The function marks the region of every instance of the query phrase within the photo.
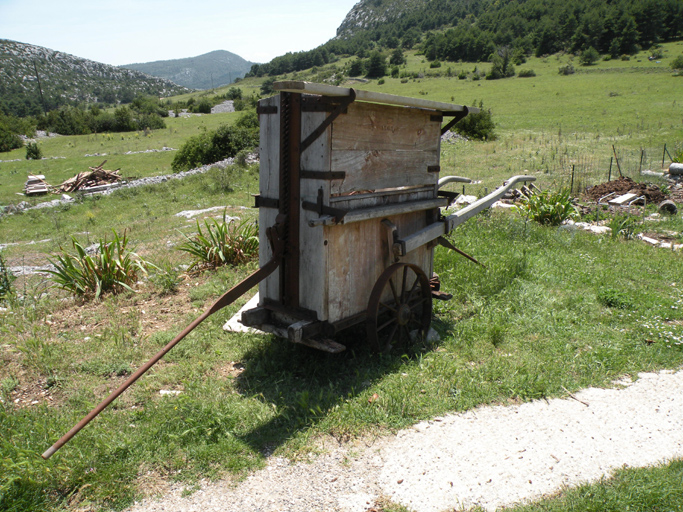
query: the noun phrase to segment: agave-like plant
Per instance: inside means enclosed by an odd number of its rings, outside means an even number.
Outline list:
[[[53,259],[47,258],[56,269],[48,271],[52,274],[51,278],[57,287],[68,291],[77,296],[93,297],[98,298],[105,292],[119,293],[125,290],[133,291],[132,285],[137,282],[140,274],[146,274],[148,266],[153,268],[152,264],[142,259],[134,252],[128,249],[128,238],[125,230],[121,236],[115,230],[113,240],[100,239],[97,253],[93,255],[88,254],[84,247],[72,236],[72,245],[75,253],[69,253],[60,246],[60,253]]]
[[[572,203],[572,199],[568,190],[564,190],[554,191],[545,190],[531,195],[529,197],[523,196],[521,204],[515,208],[523,217],[529,218],[544,225],[549,225],[556,226],[569,219],[576,220],[580,218],[580,214],[576,208]]]
[[[245,263],[257,257],[259,244],[258,227],[252,222],[244,221],[237,223],[235,219],[228,219],[224,210],[222,222],[215,219],[208,219],[204,221],[204,230],[197,219],[197,233],[190,237],[183,234],[187,240],[176,249],[189,253],[195,258],[188,270],[189,272],[213,269],[225,265],[237,265]]]

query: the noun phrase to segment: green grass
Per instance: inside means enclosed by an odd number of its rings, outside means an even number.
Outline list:
[[[215,315],[171,352],[163,363],[46,464],[36,456],[96,404],[117,373],[132,371],[190,321],[194,313],[177,319],[171,328],[143,337],[140,310],[155,306],[129,307],[133,298],[109,298],[90,321],[101,326],[89,341],[78,331],[55,332],[36,315],[3,328],[4,338],[16,355],[9,356],[39,376],[51,376],[66,403],[59,409],[42,406],[16,411],[5,404],[0,411],[4,455],[14,461],[26,457],[26,469],[3,469],[22,478],[10,487],[10,499],[60,503],[79,488],[81,497],[118,509],[137,495],[136,481],[141,467],[187,482],[260,468],[267,453],[292,455],[312,450],[318,435],[332,435],[341,440],[366,432],[388,432],[446,412],[466,410],[481,404],[514,402],[556,396],[588,386],[605,386],[620,375],[678,367],[683,363],[683,347],[665,333],[673,330],[680,337],[681,310],[671,309],[683,300],[680,282],[680,254],[653,249],[639,243],[527,224],[516,215],[493,213],[463,224],[452,237],[456,245],[488,265],[485,270],[445,250],[438,250],[435,264],[445,289],[455,294],[453,301],[436,306],[435,326],[443,340],[432,346],[418,347],[409,355],[374,356],[356,332],[349,332],[338,340],[349,345],[348,351],[336,357],[266,337],[223,333],[220,326],[239,305]],[[192,291],[190,298],[199,308],[246,274],[247,270],[221,270]],[[599,297],[606,286],[629,298],[632,307],[625,309],[604,306]],[[221,377],[221,368],[230,368],[235,360],[246,368],[238,378]],[[659,317],[659,343],[649,344],[651,326],[644,324]],[[181,396],[160,398],[158,390],[181,387]],[[41,488],[51,489],[47,494],[33,494],[28,470]],[[130,312],[116,316],[119,307]],[[375,392],[381,398],[368,403]],[[153,291],[144,296],[154,301]]]
[[[675,461],[668,464],[664,464],[652,468],[640,469],[629,468],[616,471],[612,478],[606,478],[594,484],[587,484],[563,492],[557,497],[529,505],[510,508],[513,512],[579,512],[619,512],[628,510],[635,511],[683,511],[683,461]]]
[[[487,265],[485,269],[438,247],[435,264],[444,290],[455,294],[452,301],[435,305],[434,325],[442,340],[404,355],[373,355],[364,342],[364,332],[348,331],[337,339],[350,348],[340,355],[328,355],[269,337],[225,333],[220,326],[246,301],[246,297],[207,320],[149,373],[47,463],[38,456],[130,373],[160,349],[217,297],[257,267],[226,268],[180,283],[178,292],[162,280],[141,285],[137,294],[125,293],[82,305],[43,294],[45,282],[21,279],[15,282],[18,293],[8,312],[0,312],[2,402],[0,408],[0,510],[56,510],[91,503],[102,509],[121,509],[149,490],[145,475],[191,484],[199,479],[243,474],[263,466],[269,453],[297,458],[315,451],[320,435],[345,440],[361,434],[390,432],[424,419],[485,404],[508,403],[557,396],[589,386],[608,386],[617,377],[666,368],[680,368],[683,363],[681,253],[655,249],[635,241],[528,223],[512,212],[488,212],[462,225],[451,237],[454,244]],[[567,185],[572,164],[578,168],[577,181],[604,177],[614,143],[621,157],[642,147],[655,148],[682,140],[681,105],[673,103],[680,80],[646,62],[603,61],[586,72],[563,78],[556,70],[567,56],[525,63],[538,77],[492,81],[461,81],[447,77],[366,85],[379,91],[465,103],[478,98],[493,109],[501,137],[496,142],[443,144],[442,173],[466,175],[484,181],[466,188],[476,194],[525,169],[537,175],[542,187]],[[157,185],[80,199],[72,205],[0,218],[0,241],[23,243],[5,248],[2,256],[11,264],[44,264],[46,256],[75,236],[87,245],[115,230],[128,229],[130,240],[142,257],[169,270],[191,263],[189,256],[171,248],[196,232],[196,224],[175,216],[178,211],[229,205],[227,213],[248,220],[256,217],[251,196],[259,190],[255,168],[238,174],[228,190],[219,171]],[[107,168],[121,167],[124,175],[142,176],[169,172],[173,152],[124,156],[125,151],[179,146],[184,138],[238,117],[239,113],[168,120],[169,128],[136,139],[135,134],[65,137],[42,142],[45,156],[66,156],[64,160],[0,163],[0,203],[16,202],[27,171],[36,170],[55,183],[107,158]],[[32,385],[53,395],[57,404],[16,408],[9,399]],[[683,231],[681,216],[637,229]],[[636,494],[637,481],[627,481],[617,494]],[[407,69],[419,69],[421,56],[411,55]],[[179,396],[159,396],[161,389],[182,390]],[[0,156],[1,160],[24,157],[21,151]],[[258,87],[259,80],[245,80],[243,89]],[[683,48],[671,43],[667,59]],[[82,157],[93,152],[108,152],[106,157]],[[653,483],[659,474],[642,472]],[[671,479],[681,472],[674,462]],[[51,239],[31,246],[22,242]]]

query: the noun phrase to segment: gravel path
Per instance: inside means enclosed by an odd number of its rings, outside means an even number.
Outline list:
[[[537,401],[516,406],[484,407],[418,424],[393,436],[342,447],[333,447],[310,463],[292,464],[282,458],[272,458],[267,466],[239,484],[202,482],[202,489],[188,497],[181,497],[183,486],[173,487],[162,499],[147,499],[131,508],[130,512],[288,511],[293,512],[327,511],[356,512],[368,511],[381,495],[416,512],[435,512],[479,506],[489,510],[540,497],[582,482],[596,480],[623,466],[641,467],[683,456],[683,371],[674,372],[640,373],[638,381],[620,381],[614,389],[586,389],[569,398]]]

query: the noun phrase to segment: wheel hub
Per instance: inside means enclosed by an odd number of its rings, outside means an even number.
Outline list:
[[[398,323],[402,326],[408,324],[412,316],[412,312],[410,308],[407,304],[402,304],[399,308],[397,317]]]

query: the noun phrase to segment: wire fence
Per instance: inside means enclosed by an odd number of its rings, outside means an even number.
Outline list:
[[[660,172],[667,167],[672,161],[670,145],[665,145],[658,148],[642,148],[638,150],[619,149],[613,146],[611,152],[598,156],[594,153],[573,155],[563,154],[550,166],[546,166],[546,173],[556,182],[559,187],[569,189],[572,194],[580,193],[593,186],[622,177],[628,177],[636,181],[642,180],[643,172],[651,171]]]

